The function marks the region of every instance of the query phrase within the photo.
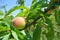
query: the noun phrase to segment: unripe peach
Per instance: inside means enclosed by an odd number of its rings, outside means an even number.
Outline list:
[[[12,21],[14,28],[21,29],[23,29],[25,26],[25,22],[26,24],[25,19],[26,18],[21,17],[17,17],[12,20]]]
[[[47,14],[51,14],[51,13],[50,9],[47,13]]]

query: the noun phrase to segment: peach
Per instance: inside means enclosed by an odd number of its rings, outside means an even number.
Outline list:
[[[26,24],[25,19],[26,18],[20,17],[15,17],[12,21],[14,28],[21,29],[23,29],[25,26],[25,22]]]

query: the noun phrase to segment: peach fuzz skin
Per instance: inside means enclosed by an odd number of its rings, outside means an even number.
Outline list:
[[[14,27],[16,28],[20,28],[20,26],[25,25],[25,18],[21,17],[17,17],[13,19],[12,22]]]

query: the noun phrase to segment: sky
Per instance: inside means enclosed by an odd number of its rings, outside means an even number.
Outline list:
[[[6,5],[6,9],[7,11],[13,7],[18,5],[17,2],[17,0],[0,0],[0,5],[0,9],[4,11],[4,9],[1,9],[2,6],[5,5]],[[23,0],[26,2],[24,3],[26,7],[30,7],[30,6],[32,2],[32,0]],[[12,12],[12,16],[13,14],[14,16],[18,13],[19,13],[20,10],[15,10],[17,11]]]

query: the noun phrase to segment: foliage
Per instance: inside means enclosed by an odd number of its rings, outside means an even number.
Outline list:
[[[47,0],[32,0],[32,4],[31,4],[30,8],[27,8],[24,4],[24,0],[18,0],[18,4],[21,4],[19,6],[15,6],[9,10],[5,13],[1,10],[0,11],[0,40],[60,40],[60,28],[59,30],[60,26],[60,17],[59,19],[60,15],[60,8],[59,10],[60,6],[59,7],[60,3],[60,0],[52,0],[54,1],[50,0],[51,1]],[[22,11],[18,13],[15,17],[20,17],[18,16],[26,17],[26,23],[25,28],[24,28],[21,30],[19,30],[13,27],[12,22],[13,17],[14,19],[13,15],[11,15],[13,11],[18,10],[20,9]]]

